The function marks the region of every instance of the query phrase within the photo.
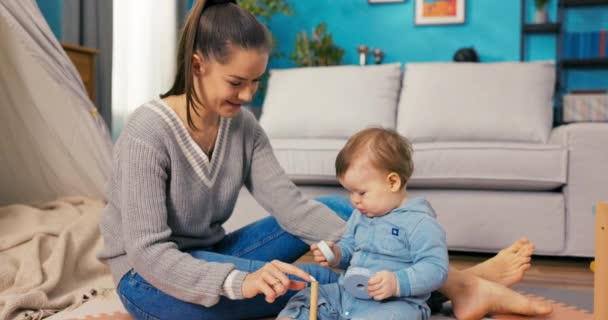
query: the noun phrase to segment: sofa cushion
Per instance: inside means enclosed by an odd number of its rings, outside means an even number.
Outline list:
[[[547,142],[552,125],[553,117],[553,96],[555,81],[555,66],[549,63],[411,63],[405,66],[403,86],[398,109],[397,130],[414,142],[455,141]]]
[[[471,142],[467,143],[451,142],[443,143],[420,143],[414,144],[414,159],[415,167],[410,186],[420,188],[455,188],[478,189],[518,190],[550,190],[563,186],[567,180],[567,149],[559,145],[515,143],[493,143]]]
[[[413,143],[415,169],[409,184],[410,188],[443,188],[492,190],[551,190],[562,186],[566,183],[567,163],[567,150],[564,146],[554,145],[511,143],[452,143]],[[280,163],[294,182],[301,184],[338,184],[335,175],[335,159],[339,151],[346,143],[346,139],[271,139],[271,144]]]
[[[395,128],[397,103],[401,84],[401,65],[397,63],[377,66],[347,66],[317,67],[271,70],[267,93],[265,97],[261,119],[261,125],[270,137],[279,138],[347,138],[356,132],[370,126],[379,126]]]

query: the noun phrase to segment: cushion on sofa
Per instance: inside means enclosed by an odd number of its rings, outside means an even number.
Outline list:
[[[523,190],[527,191],[550,190],[563,186],[566,182],[568,152],[566,147],[555,145],[512,143],[417,143],[413,145],[415,169],[409,184],[410,188],[438,188],[494,190]],[[338,184],[335,175],[335,157],[347,141],[343,139],[271,139],[271,144],[280,163],[294,182],[302,184]]]
[[[410,187],[423,188],[455,188],[478,189],[511,190],[550,190],[563,186],[567,182],[568,148],[558,145],[518,143],[446,142],[444,143],[420,143],[414,144],[415,151],[414,156],[415,170],[410,183]]]
[[[371,126],[379,126],[395,128],[395,118],[398,98],[401,85],[401,65],[397,63],[377,66],[345,66],[317,67],[271,70],[267,93],[265,99],[260,123],[267,133],[272,138],[347,138],[359,130]]]
[[[414,142],[454,141],[547,142],[552,125],[553,117],[553,96],[555,81],[555,66],[551,63],[410,63],[405,66],[403,86],[398,109],[397,130]]]

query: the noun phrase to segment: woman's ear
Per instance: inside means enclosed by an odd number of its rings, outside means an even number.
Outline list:
[[[401,190],[402,182],[400,177],[397,173],[393,172],[392,172],[390,173],[389,173],[386,179],[386,180],[389,185],[390,190],[393,192],[397,192]]]
[[[194,76],[200,76],[204,74],[205,70],[205,66],[204,59],[199,55],[200,54],[194,53],[192,57],[192,71]]]

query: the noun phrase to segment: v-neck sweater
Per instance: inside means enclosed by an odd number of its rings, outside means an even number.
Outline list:
[[[113,149],[113,170],[107,186],[106,198],[107,204],[103,211],[100,226],[105,246],[98,254],[99,259],[110,266],[116,285],[131,268],[161,291],[181,300],[210,307],[218,302],[221,295],[234,299],[242,299],[241,286],[246,273],[235,270],[234,264],[210,262],[194,258],[187,251],[193,249],[209,249],[224,238],[225,231],[222,225],[231,215],[242,186],[246,186],[256,200],[275,217],[286,231],[309,243],[325,239],[338,240],[344,230],[345,222],[328,208],[317,201],[305,199],[287,176],[275,157],[268,138],[253,115],[245,109],[233,118],[221,118],[213,154],[210,160],[192,138],[176,113],[163,100],[154,100],[139,107],[130,117]],[[226,293],[226,283],[232,292]]]

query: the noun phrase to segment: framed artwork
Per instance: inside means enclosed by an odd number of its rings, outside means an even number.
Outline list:
[[[371,4],[388,3],[397,3],[404,2],[407,0],[368,0],[368,3]]]
[[[451,24],[461,24],[465,22],[465,4],[466,0],[415,0],[415,25],[428,25]]]

